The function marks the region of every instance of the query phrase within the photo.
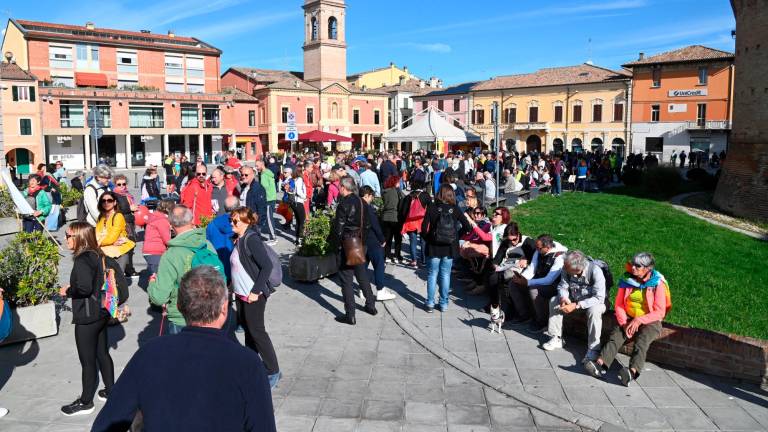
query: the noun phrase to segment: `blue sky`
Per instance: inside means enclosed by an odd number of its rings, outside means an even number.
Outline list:
[[[701,44],[733,52],[734,42],[729,33],[735,25],[729,0],[476,0],[472,2],[456,0],[421,1],[417,0],[347,0],[348,73],[387,66],[391,61],[406,66],[419,77],[439,76],[447,84],[486,79],[493,76],[533,71],[537,68],[578,64],[590,59],[597,65],[614,68],[635,59],[640,51],[651,54],[692,44]],[[0,7],[0,16],[53,22],[77,24],[93,21],[97,26],[132,30],[147,29],[163,34],[171,28],[181,35],[197,37],[223,50],[222,71],[232,65],[295,70],[302,70],[303,16],[301,0],[81,0],[74,3],[49,0],[33,2],[11,0]]]

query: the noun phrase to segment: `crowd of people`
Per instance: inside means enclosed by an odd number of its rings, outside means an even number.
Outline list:
[[[200,158],[192,164],[184,156],[164,158],[164,180],[153,165],[143,175],[138,200],[130,193],[127,178],[100,164],[82,184],[83,198],[77,221],[66,226],[66,241],[75,261],[69,284],[61,289],[61,295],[72,299],[76,345],[82,368],[82,392],[74,402],[61,408],[65,416],[92,413],[95,397],[106,401],[93,430],[117,430],[135,421],[139,410],[146,425],[165,426],[168,413],[182,405],[191,426],[207,424],[211,407],[191,397],[190,387],[205,385],[211,400],[227,400],[227,408],[215,408],[235,429],[274,430],[269,391],[282,377],[277,354],[265,326],[266,303],[281,279],[280,264],[273,249],[279,233],[301,247],[306,221],[323,213],[332,214],[329,246],[337,255],[345,311],[335,321],[355,326],[355,278],[366,314],[377,315],[376,303],[397,297],[386,285],[386,265],[427,269],[424,309],[427,314],[449,309],[452,279],[464,280],[467,295],[487,297],[485,311],[503,310],[507,327],[536,334],[547,331],[550,337],[541,347],[546,350],[563,348],[562,321],[567,314],[585,313],[589,338],[582,365],[591,376],[602,377],[627,339],[635,339],[631,363],[619,373],[626,386],[640,374],[648,347],[658,334],[669,305],[668,288],[650,253],[640,252],[630,260],[611,307],[609,292],[613,281],[606,264],[556,242],[550,234],[526,235],[500,200],[534,187],[560,195],[564,176],[583,188],[587,174],[605,183],[620,175],[622,160],[611,152],[554,155],[457,151],[446,155],[422,151],[407,152],[265,155],[251,168],[229,154],[211,169]],[[111,311],[98,300],[108,281],[120,287],[138,275],[133,263],[137,242],[142,237],[150,304],[162,309],[161,333],[175,336],[150,341],[137,352],[116,383],[107,340],[107,328],[131,316],[124,299]],[[613,307],[617,323],[605,347],[600,345],[603,313]],[[38,192],[44,179],[30,176],[29,194],[43,218],[47,205]],[[245,332],[245,348],[236,342],[235,331]],[[160,400],[159,395],[185,402],[178,404]],[[181,360],[193,357],[201,361],[195,365]],[[98,373],[105,388],[97,391]],[[199,375],[205,375],[204,382],[191,382]]]

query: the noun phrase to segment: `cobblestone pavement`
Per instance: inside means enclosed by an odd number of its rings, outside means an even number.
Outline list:
[[[508,397],[463,374],[420,346],[394,322],[381,303],[375,318],[358,309],[356,327],[337,324],[332,318],[344,309],[337,279],[325,279],[313,285],[287,281],[271,299],[267,309],[268,329],[274,341],[284,377],[273,393],[278,431],[444,431],[579,430],[573,425]],[[489,333],[487,315],[477,311],[483,299],[464,296],[460,284],[455,282],[449,311],[429,314],[420,309],[426,289],[424,268],[417,271],[399,266],[387,266],[387,284],[401,294],[394,304],[420,331],[472,365],[492,374],[515,390],[528,392],[592,417],[632,429],[657,430],[768,430],[768,395],[756,387],[697,374],[665,369],[649,363],[636,385],[624,389],[613,376],[603,383],[584,375],[577,363],[583,355],[583,341],[569,341],[564,351],[544,352],[539,346],[543,339],[506,329],[501,335]],[[0,431],[86,431],[96,415],[65,418],[58,409],[76,398],[80,390],[80,373],[69,312],[61,312],[60,334],[39,341],[0,348],[0,405],[9,408],[11,413],[0,421]],[[126,325],[110,328],[111,352],[118,374],[143,341],[157,336],[160,314],[149,308],[146,293],[134,282],[129,302],[134,314]],[[286,261],[291,249],[289,236],[282,234],[277,249]],[[72,260],[63,257],[60,271],[62,283],[68,278]],[[139,253],[136,264],[144,266]]]

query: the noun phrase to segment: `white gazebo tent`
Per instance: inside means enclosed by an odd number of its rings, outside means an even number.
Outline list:
[[[430,107],[412,117],[415,118],[426,111],[426,114],[417,119],[408,127],[398,130],[391,131],[383,136],[383,140],[391,142],[420,142],[437,143],[438,141],[449,142],[478,142],[482,139],[477,135],[468,131],[454,126],[445,118],[446,114],[432,107]]]

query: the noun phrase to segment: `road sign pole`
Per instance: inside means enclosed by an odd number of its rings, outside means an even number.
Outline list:
[[[499,106],[498,102],[493,102],[492,113],[492,117],[494,128],[494,151],[496,155],[496,168],[495,166],[496,176],[495,192],[496,200],[496,208],[499,204],[499,192],[500,170],[500,166],[499,151],[500,147],[499,142]]]

